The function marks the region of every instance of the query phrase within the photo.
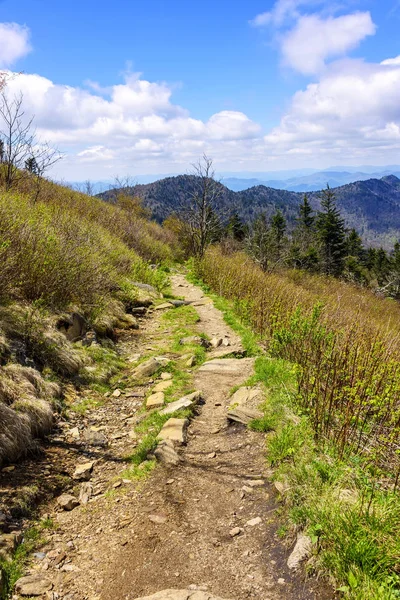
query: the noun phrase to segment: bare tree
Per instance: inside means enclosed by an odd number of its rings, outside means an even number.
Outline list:
[[[21,94],[10,99],[4,88],[0,90],[0,117],[1,161],[2,165],[1,176],[6,189],[8,190],[15,186],[19,181],[28,175],[34,181],[34,200],[38,197],[42,180],[46,171],[62,157],[59,151],[50,147],[48,143],[41,143],[37,138],[33,125],[34,117],[26,118],[23,106],[23,95]]]
[[[216,241],[220,237],[221,229],[221,201],[223,193],[223,188],[220,183],[215,178],[212,159],[205,155],[196,163],[192,165],[193,169],[191,173],[195,178],[194,183],[194,188],[188,192],[187,196],[184,201],[180,203],[178,214],[184,224],[190,238],[190,243],[193,254],[197,257],[202,258],[209,243]]]

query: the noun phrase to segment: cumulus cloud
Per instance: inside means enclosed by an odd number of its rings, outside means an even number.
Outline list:
[[[250,23],[257,27],[269,27],[281,53],[283,64],[305,75],[312,75],[321,71],[328,60],[342,56],[358,46],[361,41],[366,37],[375,33],[376,27],[372,20],[370,13],[358,11],[353,13],[336,16],[331,12],[338,8],[323,0],[277,0],[271,11],[259,14]]]
[[[388,157],[400,147],[400,106],[398,102],[400,91],[400,56],[377,64],[354,60],[345,60],[334,63],[326,70],[317,83],[312,83],[294,95],[289,109],[278,126],[264,137],[266,144],[277,152],[285,153],[297,149],[306,150],[315,154],[322,152],[332,156],[336,154],[349,157],[382,155]]]
[[[259,125],[239,111],[226,110],[215,113],[206,120],[194,119],[187,110],[172,102],[172,88],[163,82],[152,82],[145,80],[139,73],[126,75],[123,83],[105,88],[101,88],[91,81],[86,88],[59,85],[40,75],[24,73],[10,79],[6,91],[11,95],[23,93],[25,115],[35,115],[35,124],[39,136],[57,146],[68,154],[68,159],[59,164],[56,168],[72,167],[75,156],[75,164],[98,171],[106,169],[114,171],[132,170],[132,163],[147,163],[146,171],[153,162],[189,164],[205,151],[224,160],[235,160],[242,155],[244,145],[254,143],[256,139],[263,143]]]
[[[302,16],[298,20],[294,28],[282,37],[281,48],[284,64],[304,74],[308,75],[317,73],[322,70],[325,65],[326,60],[345,54],[356,47],[366,36],[373,35],[376,29],[369,12],[357,12],[352,14],[335,17],[323,18],[317,15]]]
[[[23,57],[31,51],[31,47],[29,41],[30,33],[28,28],[15,23],[0,23],[0,68],[10,67],[12,65],[19,59]]]

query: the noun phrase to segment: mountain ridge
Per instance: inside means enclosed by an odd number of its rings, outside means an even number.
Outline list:
[[[394,175],[387,175],[380,179],[373,178],[366,180],[349,183],[334,189],[338,208],[342,215],[348,228],[355,227],[368,245],[390,248],[400,235],[400,179]],[[289,228],[294,222],[298,213],[298,207],[303,197],[304,193],[258,185],[237,192],[230,189],[219,181],[221,210],[225,213],[237,212],[244,222],[250,222],[264,211],[269,218],[277,209],[281,210],[288,222]],[[146,184],[139,184],[126,189],[129,194],[141,197],[146,208],[150,209],[156,221],[161,222],[171,214],[179,211],[179,207],[196,187],[197,179],[194,175],[177,175]],[[321,190],[307,194],[314,210],[319,210]],[[98,195],[109,202],[117,190],[109,190]]]

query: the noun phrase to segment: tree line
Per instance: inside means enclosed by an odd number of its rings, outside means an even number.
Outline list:
[[[328,187],[320,193],[321,210],[314,211],[306,193],[300,203],[295,226],[289,229],[284,215],[279,209],[269,218],[263,212],[250,224],[245,224],[234,209],[228,214],[221,213],[220,200],[221,189],[215,178],[211,159],[204,156],[194,167],[194,173],[197,177],[197,187],[180,206],[176,214],[166,220],[164,225],[177,233],[187,254],[201,258],[209,244],[219,242],[228,250],[245,250],[264,271],[270,272],[280,269],[297,269],[331,276],[374,288],[388,296],[400,299],[400,243],[396,242],[392,251],[388,252],[382,248],[366,248],[359,234],[354,228],[348,230],[336,204],[335,192]]]

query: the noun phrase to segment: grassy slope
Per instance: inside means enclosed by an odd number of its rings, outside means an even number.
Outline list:
[[[268,277],[259,275],[250,264],[243,268],[244,258],[215,256],[215,250],[195,269],[197,280],[202,275],[204,287],[228,295],[230,300],[220,297],[218,301],[227,321],[240,333],[249,352],[258,354],[257,345],[261,339],[268,352],[257,358],[255,374],[247,384],[264,383],[266,394],[263,418],[250,424],[253,428],[266,433],[268,459],[281,493],[285,523],[280,532],[293,543],[299,530],[308,533],[314,542],[314,554],[306,568],[329,572],[336,587],[344,597],[353,600],[391,600],[400,597],[400,578],[399,574],[400,544],[398,533],[400,526],[400,505],[399,496],[377,462],[355,452],[339,452],[335,440],[328,437],[316,439],[314,416],[301,399],[301,378],[304,371],[296,361],[296,354],[285,351],[284,341],[291,343],[290,336],[283,337],[284,326],[300,335],[306,325],[307,333],[313,328],[311,323],[290,322],[299,304],[312,320],[313,306],[322,300],[325,304],[325,323],[342,331],[355,315],[376,332],[382,332],[382,339],[387,342],[390,322],[397,331],[398,306],[333,281],[296,276],[295,282],[292,274]],[[260,304],[266,311],[273,305],[274,310],[260,315]],[[268,320],[271,316],[274,320],[266,335]],[[303,336],[296,348],[306,343]],[[263,291],[268,290],[269,305]],[[340,387],[337,394],[344,394]],[[260,303],[259,293],[265,305]],[[321,335],[328,333],[320,330]]]

